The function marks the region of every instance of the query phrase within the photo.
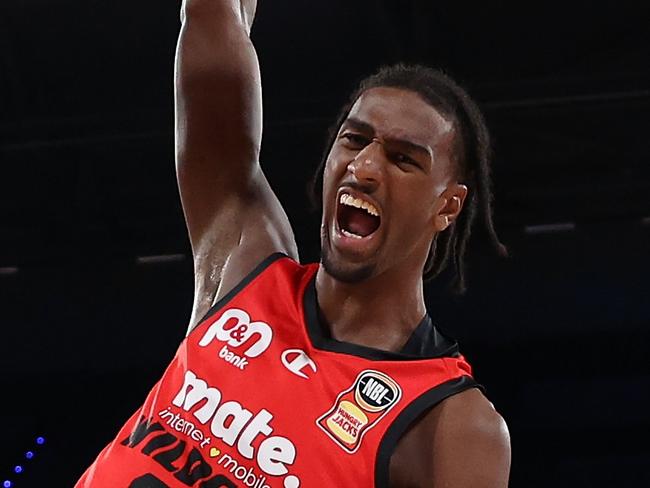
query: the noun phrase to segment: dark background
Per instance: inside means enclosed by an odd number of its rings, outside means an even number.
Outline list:
[[[304,260],[318,259],[318,214],[308,212],[304,187],[321,154],[326,128],[358,79],[380,65],[400,60],[422,62],[445,69],[469,89],[483,108],[495,140],[496,223],[512,255],[507,261],[494,256],[479,230],[471,250],[468,293],[461,300],[446,292],[443,281],[428,287],[430,312],[442,329],[458,338],[490,397],[510,425],[513,453],[511,487],[650,487],[650,393],[648,275],[650,271],[649,68],[648,12],[638,3],[591,2],[325,1],[263,0],[253,34],[262,66],[265,102],[264,169],[291,217]],[[0,364],[0,480],[13,479],[16,486],[70,486],[143,399],[172,356],[185,331],[193,293],[191,259],[176,187],[173,160],[172,66],[178,23],[178,1],[21,1],[0,3]],[[47,438],[33,460],[22,463],[37,434]],[[26,468],[19,476],[12,472],[16,463]]]

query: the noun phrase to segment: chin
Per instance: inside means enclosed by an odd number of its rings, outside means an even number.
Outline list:
[[[321,254],[321,262],[325,271],[331,276],[337,280],[346,283],[356,283],[364,281],[371,277],[375,271],[375,263],[345,263],[333,259],[327,247],[323,246]]]

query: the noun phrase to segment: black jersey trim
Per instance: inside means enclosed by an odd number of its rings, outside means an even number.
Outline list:
[[[441,384],[425,392],[409,404],[392,423],[381,440],[377,453],[375,464],[375,488],[389,488],[389,481],[390,459],[398,442],[415,420],[445,399],[451,396],[471,388],[478,388],[483,390],[482,386],[469,376],[462,376]]]
[[[426,315],[404,347],[401,352],[391,352],[355,344],[339,341],[331,337],[329,330],[324,326],[319,317],[317,297],[314,276],[308,284],[305,290],[303,299],[307,332],[313,346],[317,349],[348,354],[371,360],[424,360],[445,357],[455,357],[459,355],[458,345],[455,341],[440,334],[433,326],[430,317]]]
[[[203,317],[192,330],[190,333],[202,323],[230,301],[252,281],[271,265],[274,262],[282,258],[288,257],[287,255],[281,252],[275,252],[262,261],[250,272],[231,290],[214,304],[210,308]]]

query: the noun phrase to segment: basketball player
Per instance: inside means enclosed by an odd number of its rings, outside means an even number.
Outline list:
[[[262,123],[261,84],[257,58],[249,36],[256,8],[255,0],[184,0],[176,62],[176,136],[178,181],[194,257],[195,299],[188,333],[170,366],[139,409],[81,478],[78,487],[309,487],[412,487],[495,488],[507,486],[510,461],[509,439],[506,424],[480,390],[455,343],[438,333],[428,317],[423,297],[423,278],[434,276],[451,260],[462,288],[462,258],[476,212],[498,244],[491,221],[487,133],[479,112],[464,92],[443,74],[423,67],[393,66],[365,80],[343,109],[332,134],[314,189],[322,194],[321,263],[301,266],[290,225],[259,164]]]

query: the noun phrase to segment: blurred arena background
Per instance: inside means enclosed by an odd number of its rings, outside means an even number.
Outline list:
[[[311,2],[261,0],[253,37],[260,55],[265,101],[264,169],[291,217],[304,261],[318,259],[318,214],[309,211],[304,187],[322,152],[326,129],[358,79],[384,63],[413,60],[445,69],[467,87],[483,108],[495,141],[496,221],[511,258],[496,258],[477,232],[471,251],[468,294],[460,299],[446,293],[444,279],[428,287],[430,313],[440,328],[458,339],[490,397],[509,423],[513,452],[511,487],[650,487],[650,300],[650,63],[649,14],[646,2],[565,2],[343,1]],[[141,402],[168,363],[185,332],[193,293],[191,257],[175,183],[173,152],[173,60],[180,2],[137,1],[20,0],[0,3],[0,414],[0,479],[16,487],[70,486]]]

